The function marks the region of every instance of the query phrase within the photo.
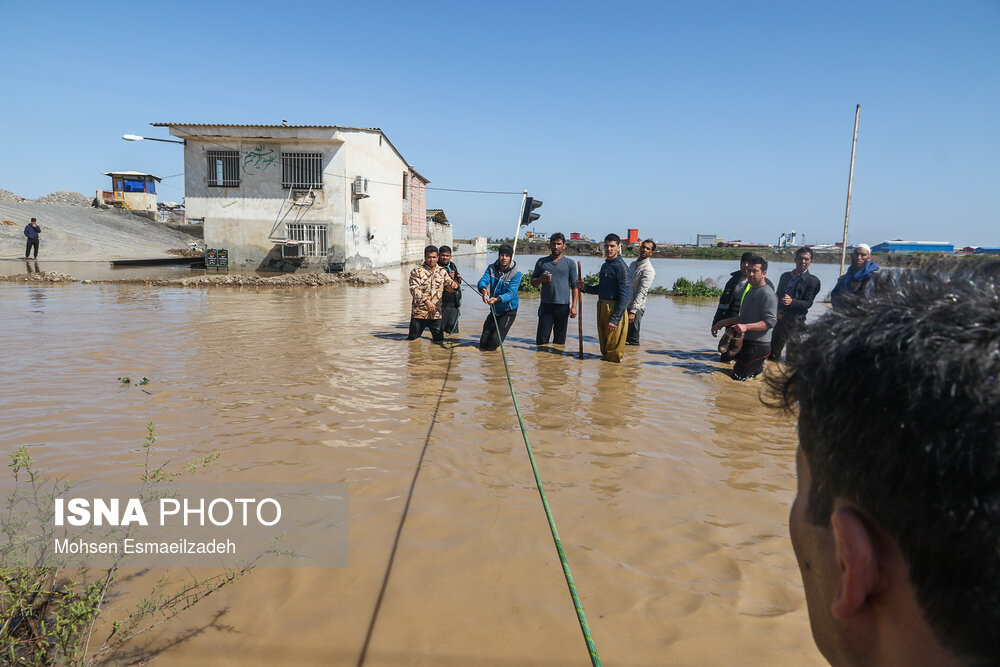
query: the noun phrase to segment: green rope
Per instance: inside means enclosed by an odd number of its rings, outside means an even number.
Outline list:
[[[567,558],[558,533],[552,512],[542,485],[538,469],[528,438],[525,425],[519,408],[514,390],[504,349],[502,336],[494,307],[490,304],[490,311],[500,339],[500,347],[506,376],[522,436],[524,441],[536,484],[546,515],[553,540],[559,556],[563,571],[576,612],[581,630],[585,640],[593,667],[600,667],[601,663],[574,580],[571,573]]]

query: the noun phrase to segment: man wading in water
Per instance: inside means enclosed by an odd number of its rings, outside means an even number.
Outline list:
[[[605,252],[606,260],[600,270],[598,286],[587,287],[580,278],[576,286],[581,292],[599,295],[597,307],[597,326],[602,356],[607,361],[620,362],[624,355],[628,328],[627,319],[623,322],[630,296],[630,286],[627,265],[620,256],[620,237],[615,234],[608,234],[605,238]]]
[[[434,341],[443,342],[441,304],[444,290],[455,291],[459,285],[449,277],[448,272],[437,264],[438,250],[437,246],[429,245],[424,250],[424,263],[410,271],[409,286],[412,298],[411,320],[409,326],[408,340],[414,340],[420,337],[425,328],[429,328]]]
[[[499,247],[497,261],[490,265],[477,285],[484,302],[491,307],[492,312],[488,314],[484,323],[479,345],[480,349],[486,351],[495,350],[501,345],[516,317],[518,305],[518,291],[522,277],[521,273],[516,270],[516,263],[512,262],[513,248],[506,244]]]

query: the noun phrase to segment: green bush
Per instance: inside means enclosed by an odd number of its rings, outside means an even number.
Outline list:
[[[681,277],[676,280],[667,294],[674,296],[704,298],[717,298],[721,296],[722,290],[712,281],[708,281],[701,279],[694,282],[684,277]]]

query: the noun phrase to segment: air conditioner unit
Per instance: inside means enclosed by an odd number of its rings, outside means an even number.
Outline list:
[[[365,198],[369,197],[369,180],[358,175],[353,182],[352,187],[352,193],[355,198]]]

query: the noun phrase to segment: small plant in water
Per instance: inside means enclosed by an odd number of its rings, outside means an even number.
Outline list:
[[[150,383],[150,378],[144,376],[138,384],[141,385],[146,385]]]
[[[14,565],[28,554],[17,545],[24,545],[28,525],[52,526],[53,499],[70,491],[70,486],[63,482],[51,482],[36,468],[27,448],[21,445],[11,456],[8,465],[14,477],[14,489],[0,509],[0,613],[0,665],[70,665],[81,667],[102,664],[119,664],[123,649],[129,648],[128,664],[146,663],[156,657],[135,652],[132,640],[177,616],[249,572],[260,558],[269,553],[280,553],[273,546],[250,562],[209,577],[172,581],[163,576],[125,617],[110,621],[110,633],[102,639],[95,635],[96,625],[116,587],[120,584],[122,559],[117,559],[111,567],[96,571],[27,563]],[[166,463],[155,467],[150,459],[156,440],[155,425],[150,422],[142,446],[145,456],[139,494],[156,493],[158,483],[199,470],[219,457],[218,451],[191,462],[179,470],[168,470]],[[42,538],[51,541],[52,534]]]
[[[126,385],[131,383],[130,377],[126,376],[122,377],[119,377],[118,380],[121,384]]]

